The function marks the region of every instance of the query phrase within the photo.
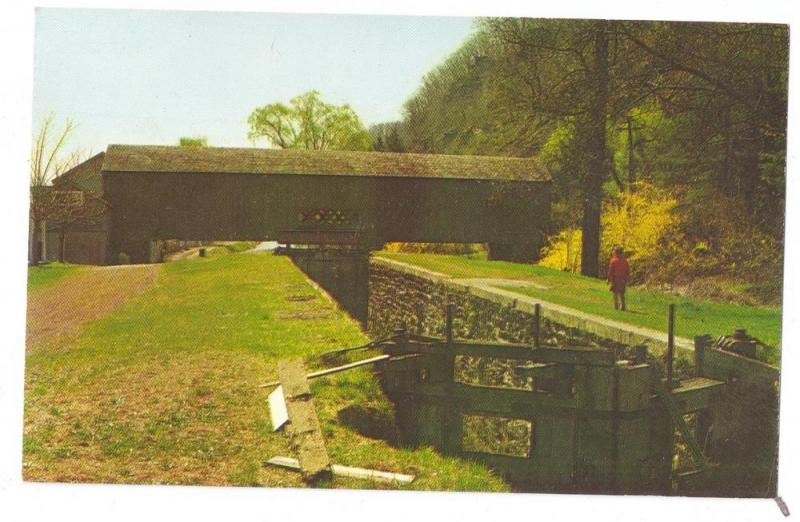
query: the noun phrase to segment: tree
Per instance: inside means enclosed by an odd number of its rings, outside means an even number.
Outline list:
[[[640,50],[647,67],[657,72],[661,80],[654,85],[652,96],[672,119],[687,165],[673,173],[672,180],[692,184],[697,192],[712,192],[739,200],[753,216],[753,222],[777,239],[783,236],[788,63],[788,27],[774,24],[731,24],[663,22],[644,24],[621,22],[616,27],[617,32]]]
[[[83,199],[74,195],[59,194],[49,186],[52,181],[78,164],[82,158],[82,151],[76,150],[66,155],[62,154],[65,146],[76,125],[68,118],[60,130],[55,130],[55,116],[51,113],[45,117],[38,132],[33,138],[31,153],[29,177],[30,187],[30,204],[29,215],[32,228],[31,233],[32,240],[29,255],[30,262],[37,262],[46,259],[46,240],[47,220],[54,219],[83,205]]]
[[[197,136],[193,137],[183,137],[179,138],[179,146],[188,147],[208,147],[208,140],[206,136]]]
[[[690,224],[711,222],[709,201],[721,198],[747,210],[755,227],[782,242],[784,205],[788,52],[788,27],[779,25],[581,20],[494,19],[482,19],[475,34],[439,66],[426,75],[419,90],[404,104],[403,137],[409,151],[461,154],[538,155],[553,174],[553,208],[558,228],[584,227],[582,272],[595,276],[599,267],[597,245],[601,236],[599,214],[603,201],[633,190],[639,180],[675,190],[685,198],[675,211],[693,214],[682,222],[687,240],[708,241],[705,229],[689,230]]]
[[[578,190],[567,197],[581,200],[581,271],[584,275],[599,276],[601,211],[606,182],[610,177],[621,186],[621,179],[613,172],[607,132],[645,97],[655,73],[641,64],[641,49],[622,38],[616,28],[618,22],[605,20],[561,20],[489,19],[481,22],[491,43],[486,49],[494,65],[493,104],[517,107],[518,119],[525,118],[542,133],[570,129],[572,136],[562,142],[570,147],[565,150],[571,157],[561,159],[572,170],[558,175],[575,178],[580,185],[560,183]]]
[[[38,134],[34,136],[30,164],[30,187],[40,187],[48,185],[53,179],[59,176],[80,162],[81,152],[77,150],[70,153],[66,157],[62,157],[64,147],[68,139],[76,127],[71,119],[66,120],[61,130],[57,131],[54,127],[55,115],[51,113],[46,116],[41,125]]]
[[[407,148],[403,138],[402,122],[397,121],[375,124],[368,129],[371,136],[374,150],[388,152],[405,152]]]
[[[77,190],[66,190],[49,186],[35,188],[36,200],[38,205],[43,209],[46,220],[58,234],[58,262],[65,262],[67,236],[71,229],[78,225],[93,225],[102,220],[107,211],[108,204],[94,193]]]
[[[338,150],[372,150],[372,139],[355,111],[347,104],[339,106],[325,103],[317,91],[310,91],[290,100],[288,105],[278,102],[255,109],[247,119],[250,126],[249,139],[254,142],[260,139],[265,139],[269,145],[281,148],[299,148],[321,150],[329,149]]]

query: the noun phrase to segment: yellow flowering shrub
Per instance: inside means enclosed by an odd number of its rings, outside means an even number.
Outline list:
[[[575,273],[579,271],[581,262],[581,250],[582,234],[580,229],[576,228],[570,228],[561,231],[550,238],[548,244],[543,251],[543,255],[539,262],[540,265],[561,270]]]
[[[676,197],[668,192],[641,182],[636,185],[634,191],[623,192],[613,199],[604,203],[601,221],[601,266],[609,258],[614,246],[621,245],[628,255],[634,274],[642,267],[653,264],[657,259],[663,259],[666,249],[670,249],[675,243],[669,239],[677,233],[680,219],[673,211],[678,203]],[[571,228],[562,231],[551,237],[543,252],[540,264],[561,270],[575,272],[580,271],[581,247],[581,229]]]

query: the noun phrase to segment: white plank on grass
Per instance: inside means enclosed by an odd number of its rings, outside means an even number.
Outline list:
[[[288,422],[289,418],[287,410],[282,386],[278,386],[274,391],[269,394],[268,400],[273,431],[278,431]]]
[[[332,473],[337,476],[386,482],[410,483],[415,480],[415,476],[354,467],[345,466],[333,464],[331,468]],[[282,456],[277,456],[270,459],[267,463],[275,466],[282,467],[294,470],[300,470],[299,460],[293,458]]]

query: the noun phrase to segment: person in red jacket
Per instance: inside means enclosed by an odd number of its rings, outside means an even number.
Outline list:
[[[629,266],[624,254],[623,248],[618,246],[614,249],[612,257],[609,263],[607,279],[610,285],[610,289],[613,293],[615,310],[626,310],[625,299],[625,292],[629,274]]]

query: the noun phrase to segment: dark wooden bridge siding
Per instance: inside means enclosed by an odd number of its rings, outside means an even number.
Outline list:
[[[128,252],[133,262],[147,261],[150,240],[178,238],[188,240],[292,240],[298,232],[322,230],[334,236],[338,233],[358,233],[360,247],[372,249],[391,241],[446,242],[490,242],[509,245],[532,260],[541,246],[549,217],[549,183],[527,181],[349,176],[118,172],[104,172],[105,199],[111,204],[111,243],[112,259],[120,252]],[[348,217],[348,223],[319,226],[301,221],[301,214],[316,209],[342,210]]]

